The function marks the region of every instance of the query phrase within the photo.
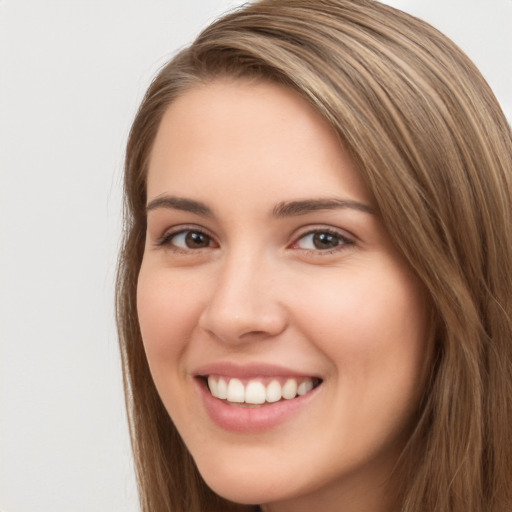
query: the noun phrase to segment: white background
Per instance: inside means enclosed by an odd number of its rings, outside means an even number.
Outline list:
[[[209,0],[0,0],[0,344],[0,507],[7,512],[136,512],[137,503],[124,409],[113,309],[113,286],[120,225],[120,187],[124,145],[136,107],[156,70],[215,16],[243,1]],[[496,92],[510,120],[512,116],[512,0],[388,0],[390,4],[425,18],[453,38],[476,62]]]

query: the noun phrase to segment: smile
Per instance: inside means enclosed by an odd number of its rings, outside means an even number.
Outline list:
[[[205,411],[214,424],[224,430],[244,434],[268,431],[287,423],[318,400],[324,380],[317,376],[301,374],[287,368],[269,364],[255,364],[243,366],[225,362],[204,365],[195,372],[195,387],[200,396]]]
[[[212,396],[219,399],[224,400],[234,405],[262,405],[266,403],[274,403],[283,400],[290,400],[308,393],[318,386],[320,379],[312,378],[260,378],[243,381],[241,379],[222,376],[215,376],[211,375],[207,377],[208,388]]]

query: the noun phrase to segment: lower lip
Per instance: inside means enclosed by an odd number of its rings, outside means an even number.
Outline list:
[[[231,405],[225,401],[213,397],[207,388],[206,384],[200,378],[197,383],[207,412],[214,423],[218,426],[225,430],[244,433],[253,433],[271,429],[283,423],[302,410],[311,400],[317,393],[318,387],[306,394],[290,400],[282,400],[277,402],[254,407],[235,406]]]

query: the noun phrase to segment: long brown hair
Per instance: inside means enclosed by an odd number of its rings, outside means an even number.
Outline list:
[[[372,0],[264,0],[237,10],[216,21],[160,71],[147,92],[132,127],[126,154],[125,189],[125,234],[119,264],[117,287],[117,310],[126,399],[143,512],[182,512],[248,510],[229,503],[208,490],[161,402],[151,379],[137,320],[136,287],[145,238],[146,173],[148,160],[159,123],[168,105],[188,88],[223,76],[278,81],[295,89],[330,122],[354,159],[377,204],[388,232],[426,289],[432,305],[432,327],[435,333],[435,356],[417,425],[397,464],[396,474],[401,484],[398,509],[402,512],[506,512],[512,507],[512,132],[491,90],[473,64],[450,40],[422,21]]]

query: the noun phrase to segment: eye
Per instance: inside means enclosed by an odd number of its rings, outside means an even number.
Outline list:
[[[301,236],[295,243],[293,247],[295,248],[312,251],[332,252],[334,250],[341,249],[349,245],[353,245],[354,241],[350,239],[337,231],[325,229],[320,229],[311,231]]]
[[[171,246],[172,248],[184,250],[193,250],[202,249],[216,246],[212,238],[207,234],[199,230],[193,229],[183,229],[179,231],[166,234],[158,243],[159,246]]]

